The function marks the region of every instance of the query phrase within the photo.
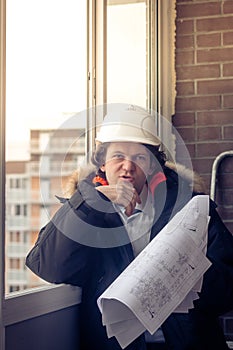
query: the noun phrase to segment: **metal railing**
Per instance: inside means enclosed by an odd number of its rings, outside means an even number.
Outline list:
[[[210,191],[210,198],[213,200],[215,200],[216,190],[217,179],[217,175],[218,169],[220,164],[224,158],[233,156],[233,150],[231,150],[223,152],[216,157],[213,163],[212,170],[211,178]]]

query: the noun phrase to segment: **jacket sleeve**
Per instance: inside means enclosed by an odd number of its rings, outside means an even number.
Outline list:
[[[34,246],[28,254],[26,258],[26,266],[32,270],[37,275],[48,282],[57,283],[66,283],[76,285],[82,287],[88,278],[91,271],[91,267],[96,266],[98,258],[95,248],[79,243],[75,236],[76,232],[79,232],[79,228],[76,221],[77,215],[76,211],[79,207],[84,205],[84,201],[79,191],[77,191],[71,198],[70,200],[66,200],[62,206],[47,225],[40,230],[38,238]],[[73,236],[68,233],[72,231]]]
[[[207,256],[212,263],[211,267],[207,271],[204,276],[202,289],[200,294],[200,298],[195,302],[195,306],[200,310],[219,316],[229,311],[233,310],[233,235],[228,230],[217,213],[215,204],[211,200],[210,207],[210,220],[208,234],[208,239]]]

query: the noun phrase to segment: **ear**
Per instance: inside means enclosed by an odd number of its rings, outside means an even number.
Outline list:
[[[105,164],[103,164],[100,168],[101,171],[104,172],[105,172]]]

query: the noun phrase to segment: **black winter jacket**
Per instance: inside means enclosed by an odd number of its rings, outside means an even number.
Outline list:
[[[26,258],[26,265],[36,274],[47,281],[54,283],[66,283],[82,287],[81,320],[81,339],[80,350],[91,350],[96,349],[96,343],[101,350],[117,350],[121,349],[115,338],[108,339],[105,329],[102,325],[101,314],[97,306],[96,300],[134,258],[132,248],[126,231],[118,214],[114,212],[112,204],[105,196],[96,191],[91,181],[92,175],[80,182],[76,191],[70,199],[66,201],[48,224],[40,230],[37,242]],[[221,350],[228,349],[217,317],[233,309],[233,237],[224,225],[217,212],[214,203],[210,200],[210,220],[208,232],[208,242],[207,255],[212,264],[205,274],[200,298],[195,301],[195,307],[186,314],[174,313],[169,316],[162,326],[168,350]],[[190,190],[190,183],[170,168],[165,168],[166,181],[162,181],[154,190],[155,203],[157,216],[151,232],[151,240],[160,231],[174,214],[184,206],[193,195],[198,194]],[[125,349],[130,350],[142,350],[146,348],[143,334]]]

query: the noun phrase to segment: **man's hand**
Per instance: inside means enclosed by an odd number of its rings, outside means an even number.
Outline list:
[[[96,187],[96,189],[110,199],[112,202],[122,206],[125,208],[125,214],[128,216],[132,215],[133,212],[136,205],[136,203],[141,203],[141,200],[137,192],[131,183],[126,181],[121,180],[115,185],[100,186]]]

